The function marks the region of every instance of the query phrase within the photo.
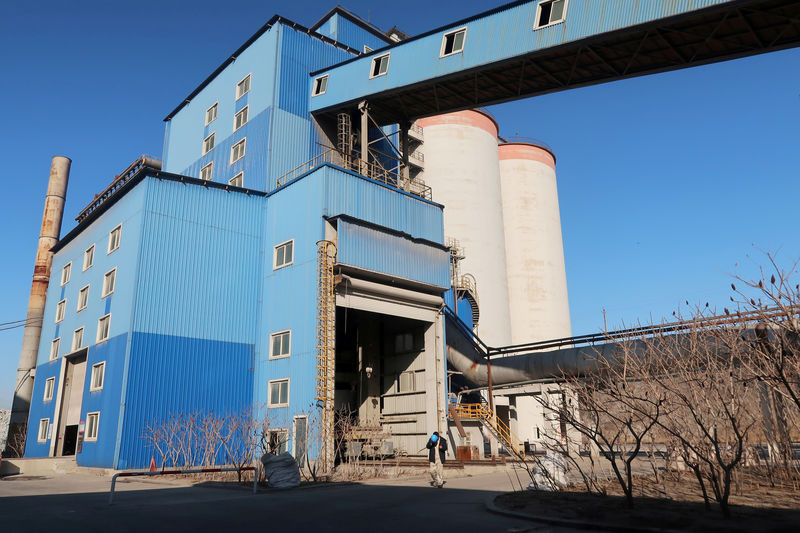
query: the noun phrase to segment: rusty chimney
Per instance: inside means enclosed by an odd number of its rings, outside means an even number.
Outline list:
[[[68,157],[54,156],[52,161],[38,246],[20,356],[10,422],[8,443],[12,443],[12,436],[21,431],[27,421],[32,395],[35,372],[47,292],[51,271],[53,254],[50,250],[59,240],[71,161]]]

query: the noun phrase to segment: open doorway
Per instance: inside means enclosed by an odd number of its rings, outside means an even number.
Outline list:
[[[57,440],[55,446],[55,456],[72,456],[76,454],[80,445],[78,437],[84,386],[86,372],[87,348],[65,356],[65,368],[60,397],[61,399],[59,409]]]

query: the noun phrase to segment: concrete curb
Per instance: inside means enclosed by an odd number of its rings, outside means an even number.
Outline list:
[[[680,531],[655,528],[641,528],[612,524],[593,523],[567,519],[539,516],[521,512],[506,510],[496,506],[495,499],[501,495],[489,497],[485,503],[487,510],[492,513],[557,526],[571,527],[579,529],[591,530],[612,531],[624,533],[681,533]]]

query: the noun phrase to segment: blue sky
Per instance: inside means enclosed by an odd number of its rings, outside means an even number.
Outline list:
[[[784,265],[800,257],[798,210],[800,184],[800,50],[790,50],[745,59],[559,93],[490,108],[501,126],[501,134],[534,137],[550,143],[558,158],[557,169],[573,333],[597,332],[603,325],[602,309],[606,309],[609,328],[668,316],[686,302],[726,306],[732,274],[753,275],[763,260],[761,250],[776,253]],[[73,227],[75,214],[141,153],[161,156],[164,117],[275,12],[309,27],[334,3],[297,0],[290,3],[270,1],[76,1],[8,0],[0,4],[0,99],[5,105],[0,118],[3,134],[0,152],[5,193],[0,196],[3,255],[0,280],[0,323],[24,319],[51,156],[67,155],[73,162],[62,234]],[[415,0],[393,3],[348,0],[343,5],[385,30],[395,25],[412,35],[494,7],[479,1],[437,2]],[[0,331],[0,409],[10,407],[23,330]]]

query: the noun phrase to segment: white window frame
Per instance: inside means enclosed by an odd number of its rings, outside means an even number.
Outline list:
[[[309,452],[309,433],[308,422],[309,418],[308,415],[297,415],[293,417],[292,436],[292,453],[302,469],[302,463]],[[306,430],[305,433],[305,438],[300,440],[297,430],[297,419],[305,419]],[[297,453],[298,443],[302,440],[305,442],[305,448],[304,457],[297,458]]]
[[[369,46],[365,44],[363,46],[363,54],[367,54],[372,52],[375,50]]]
[[[206,110],[205,119],[205,126],[207,126],[216,120],[218,116],[218,101],[211,106]],[[209,119],[210,113],[213,109],[213,118]]]
[[[243,188],[244,184],[243,177],[244,177],[244,173],[245,172],[241,171],[238,173],[232,178],[227,183],[231,186],[239,187]],[[237,178],[241,178],[241,182],[238,186],[233,183]]]
[[[99,318],[98,321],[96,336],[96,344],[106,341],[110,338],[110,332],[111,312]],[[108,324],[108,328],[106,332],[106,336],[102,338],[100,337],[101,333],[101,322],[107,318]]]
[[[43,397],[43,402],[53,401],[55,381],[55,376],[50,378],[46,379]]]
[[[107,255],[113,252],[119,248],[121,244],[121,234],[122,224],[118,225],[109,232]],[[118,233],[118,240],[117,238],[116,246],[112,248],[113,235],[116,230]]]
[[[97,441],[100,413],[99,411],[87,413],[86,418],[86,430],[84,440],[89,442],[93,442]],[[94,435],[90,435],[90,419],[95,416],[94,431]]]
[[[231,147],[230,162],[231,165],[239,161],[245,157],[246,153],[246,137],[236,143]],[[234,154],[236,147],[240,146],[241,144],[242,148],[241,154],[238,158],[234,159]]]
[[[249,119],[249,105],[245,105],[242,109],[235,113],[234,118],[233,127],[233,131],[235,132],[248,123]],[[237,118],[244,113],[245,115],[244,121],[237,127]]]
[[[89,289],[90,285],[87,285],[79,290],[77,301],[78,299],[76,312],[80,312],[84,310],[88,307],[89,293]],[[82,294],[84,294],[84,290],[86,296],[85,301],[81,302]],[[83,303],[83,306],[80,305]]]
[[[84,252],[83,264],[82,271],[86,271],[93,266],[94,262],[95,245],[94,244],[87,248]],[[87,264],[87,257],[91,257],[91,261]]]
[[[290,398],[290,378],[282,378],[268,381],[268,396],[267,401],[268,403],[268,407],[288,407]],[[272,395],[271,393],[273,384],[277,384],[286,382],[286,388],[287,392],[286,397],[286,403],[272,403]]]
[[[252,73],[249,73],[239,81],[236,85],[236,100],[240,99],[243,96],[249,93],[252,87]],[[247,86],[247,90],[240,93],[240,87],[244,81],[249,79]]]
[[[270,448],[270,451],[273,451],[271,447],[271,438],[273,434],[279,435],[278,439],[279,441],[279,445],[278,449],[279,453],[286,453],[284,452],[280,452],[281,448],[285,447],[285,451],[289,451],[289,440],[290,434],[288,428],[271,428],[267,430],[267,443]],[[281,441],[282,436],[282,443]]]
[[[564,22],[566,18],[568,7],[569,0],[564,0],[564,6],[561,18],[557,20],[550,20],[547,24],[541,25],[537,25],[540,18],[542,6],[559,0],[543,0],[538,3],[535,16],[533,30],[536,30],[547,27]]]
[[[458,54],[463,52],[465,48],[466,40],[467,27],[465,25],[464,27],[450,31],[445,33],[442,38],[442,42],[440,52],[440,58],[447,57]],[[464,32],[464,37],[462,41],[462,45],[460,49],[445,54],[445,47],[448,36],[452,35],[454,36],[460,32]]]
[[[388,73],[390,59],[391,53],[386,53],[374,57],[370,64],[370,74],[369,78],[371,79],[387,75]],[[374,74],[375,67],[376,63],[380,62],[383,58],[387,58],[386,66],[386,70],[382,73]]]
[[[206,155],[215,148],[215,132],[212,132],[211,134],[204,138],[202,148],[202,155]]]
[[[59,323],[63,321],[65,316],[66,304],[66,299],[62,299],[64,300],[59,301],[56,306],[55,323]]]
[[[61,337],[52,340],[51,345],[49,359],[51,361],[57,360],[59,355],[60,347]]]
[[[74,330],[72,340],[71,349],[70,353],[75,352],[79,350],[84,346],[85,336],[85,327],[81,326],[81,327]],[[81,341],[77,347],[75,346],[76,334],[80,331],[81,333]]]
[[[275,270],[289,266],[293,264],[295,247],[294,244],[294,239],[291,239],[275,245],[273,255],[273,270]],[[293,245],[292,246],[292,256],[291,261],[285,262],[279,265],[277,264],[278,248],[284,247],[289,244]],[[285,260],[285,252],[284,254],[284,262]]]
[[[281,359],[285,358],[290,357],[291,353],[291,329],[287,330],[284,330],[272,333],[270,336],[270,352],[269,359]],[[279,336],[283,336],[288,334],[288,351],[283,354],[274,354],[274,339]],[[283,347],[283,340],[281,340],[281,344]]]
[[[314,82],[314,86],[312,90],[312,97],[324,94],[326,93],[329,80],[329,75],[325,75],[317,77]],[[323,84],[324,80],[324,86],[320,91],[320,88]]]
[[[48,435],[50,423],[50,418],[44,418],[39,420],[40,422],[38,430],[37,441],[41,443],[48,441]]]
[[[92,365],[92,370],[90,378],[90,392],[93,392],[102,390],[104,385],[104,377],[106,365],[106,361],[102,361],[102,362]],[[100,382],[99,386],[95,386],[95,376],[97,375],[101,376],[99,377]]]
[[[61,280],[60,285],[63,286],[69,283],[71,276],[72,260],[62,267]]]
[[[211,181],[213,178],[213,169],[214,163],[212,162],[214,161],[210,162],[206,165],[202,167],[200,171],[200,175],[199,179],[206,181]],[[204,170],[205,172],[207,168],[208,170],[208,178],[204,177]]]
[[[101,298],[105,298],[110,295],[114,293],[116,283],[117,267],[114,268],[105,273],[103,278],[103,282]],[[106,281],[108,277],[113,271],[114,275],[114,281],[110,291],[106,292],[107,286]]]

